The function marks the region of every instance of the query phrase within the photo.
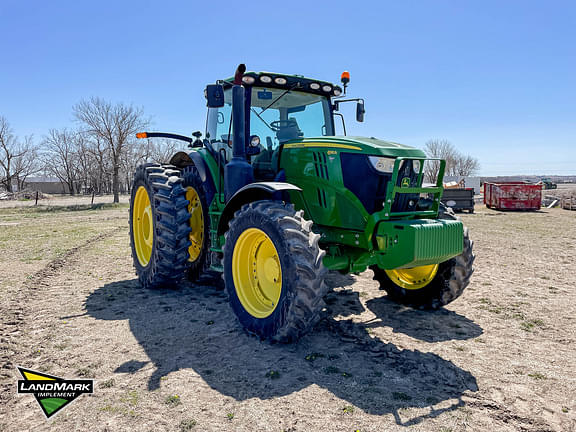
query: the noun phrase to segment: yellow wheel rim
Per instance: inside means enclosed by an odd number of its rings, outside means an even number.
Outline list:
[[[133,224],[133,241],[138,261],[143,266],[147,266],[150,260],[152,252],[154,233],[154,226],[150,199],[147,191],[144,186],[140,186],[137,190],[134,200],[132,220]]]
[[[189,202],[188,209],[190,215],[189,223],[192,230],[189,235],[191,245],[188,249],[189,253],[189,261],[193,262],[198,259],[202,251],[204,243],[204,218],[203,211],[199,195],[196,189],[192,187],[188,187],[186,191],[186,198]]]
[[[232,261],[232,273],[236,293],[244,309],[252,316],[258,318],[264,318],[272,314],[278,304],[282,289],[282,269],[277,251],[272,241],[265,232],[257,228],[249,228],[240,235],[234,247]]]
[[[391,280],[400,287],[410,290],[415,290],[423,288],[433,280],[437,273],[440,264],[431,264],[433,265],[428,265],[405,269],[385,270],[386,273]]]

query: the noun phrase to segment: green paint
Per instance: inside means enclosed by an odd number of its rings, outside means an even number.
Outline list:
[[[283,145],[296,144],[325,143],[326,144],[345,145],[359,147],[361,150],[344,150],[354,153],[363,153],[378,156],[401,157],[418,158],[425,159],[426,155],[422,150],[401,144],[393,142],[381,140],[373,137],[345,136],[325,136],[321,137],[314,137],[288,141]],[[329,148],[324,149],[329,151]]]
[[[379,224],[375,234],[378,253],[376,257],[376,263],[383,269],[407,268],[439,263],[447,260],[462,253],[463,245],[463,226],[460,221],[452,220],[432,220],[419,219],[415,220],[386,221]]]
[[[57,410],[61,408],[61,407],[69,402],[70,401],[65,399],[59,398],[46,398],[44,399],[40,399],[40,401],[39,401],[45,409],[47,413],[47,415],[50,415]]]

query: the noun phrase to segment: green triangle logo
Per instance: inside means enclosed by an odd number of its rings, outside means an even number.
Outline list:
[[[33,370],[17,367],[23,379],[18,381],[18,387],[17,392],[21,394],[32,393],[47,419],[54,415],[77,398],[84,393],[93,393],[94,385],[93,380],[70,380]]]

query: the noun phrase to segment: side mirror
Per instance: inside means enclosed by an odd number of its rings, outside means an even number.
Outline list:
[[[211,84],[206,86],[205,92],[205,96],[207,100],[207,106],[210,108],[219,108],[224,106],[224,90],[222,85],[216,84]]]
[[[357,102],[356,111],[356,120],[359,122],[363,122],[364,120],[364,116],[365,112],[364,103],[363,101],[359,101]]]
[[[202,132],[198,131],[197,131],[192,134],[196,139],[191,143],[191,146],[192,148],[197,147],[203,147],[203,141],[200,139],[202,135]]]

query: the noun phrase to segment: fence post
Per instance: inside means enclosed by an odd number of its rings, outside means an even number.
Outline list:
[[[39,195],[39,191],[36,191],[35,200],[35,206],[37,206],[38,202]]]

